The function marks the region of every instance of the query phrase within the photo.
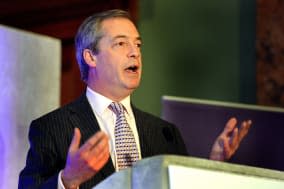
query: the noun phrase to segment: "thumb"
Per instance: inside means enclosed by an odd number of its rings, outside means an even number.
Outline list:
[[[232,117],[233,118],[230,118],[225,127],[223,133],[224,131],[225,135],[227,135],[231,133],[235,127],[237,123],[237,122],[236,118]]]
[[[80,144],[81,136],[80,130],[77,128],[74,129],[74,134],[70,145],[69,147],[69,151],[70,153],[75,152],[78,150]]]

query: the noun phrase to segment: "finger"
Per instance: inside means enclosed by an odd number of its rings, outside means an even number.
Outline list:
[[[223,138],[223,150],[224,148],[223,155],[226,160],[227,159],[230,157],[230,148],[229,141],[226,137],[224,140]]]
[[[107,135],[104,132],[100,131],[97,132],[97,133],[92,136],[92,137],[88,139],[84,145],[80,148],[80,151],[89,151],[95,146],[96,146],[99,141]]]
[[[94,147],[90,149],[89,156],[97,158],[95,157],[98,157],[103,151],[107,150],[109,153],[109,145],[108,138],[105,134],[103,137],[104,138],[101,138],[99,142],[95,144],[97,145],[93,146]]]
[[[239,132],[239,140],[242,140],[247,134],[249,129],[250,129],[252,122],[253,121],[249,120],[247,121],[243,121],[242,124],[241,128]]]
[[[230,144],[231,150],[235,151],[233,150],[237,149],[240,139],[239,141],[238,130],[238,128],[236,127],[233,131],[233,133],[230,139]]]
[[[226,125],[222,134],[223,134],[227,136],[231,133],[236,126],[237,122],[236,118],[232,117],[234,118],[230,118],[226,124]]]
[[[77,128],[74,129],[74,134],[70,145],[69,148],[69,152],[76,152],[78,149],[80,144],[81,136],[80,130]]]
[[[96,146],[91,149],[88,154],[88,167],[89,165],[91,169],[92,167],[92,170],[97,171],[106,163],[109,157],[109,148],[108,137],[105,135],[103,139],[98,142]]]
[[[96,155],[96,158],[93,158],[90,164],[91,164],[92,168],[97,171],[99,170],[105,165],[108,160],[110,156],[109,149],[108,147],[105,147],[100,153]]]
[[[107,136],[104,132],[103,135],[100,136],[100,138],[98,138],[98,140],[95,145],[92,146],[91,150],[96,147],[103,148],[107,145],[108,146],[109,139],[108,134]]]

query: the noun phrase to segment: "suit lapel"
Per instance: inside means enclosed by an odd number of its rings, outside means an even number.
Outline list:
[[[140,142],[140,146],[141,154],[142,158],[150,156],[152,154],[151,147],[151,138],[148,137],[150,132],[151,132],[151,126],[146,123],[147,122],[146,118],[143,113],[138,109],[132,105],[132,107],[135,119]],[[150,124],[149,122],[148,124]]]
[[[85,143],[90,137],[100,130],[97,120],[88,101],[85,92],[81,97],[70,106],[70,119],[71,121],[74,126],[80,129],[82,137],[81,142],[81,144]],[[103,168],[98,174],[101,173],[103,177],[104,179],[115,171],[114,168],[111,158],[110,157],[108,161],[106,164]]]

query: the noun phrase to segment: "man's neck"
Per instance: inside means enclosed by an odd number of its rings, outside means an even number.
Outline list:
[[[95,87],[93,87],[89,85],[87,85],[88,88],[97,93],[115,102],[119,102],[124,99],[132,93],[130,92],[126,92],[122,94],[124,95],[119,94],[119,95],[114,94],[113,92],[109,92],[109,93],[104,90],[99,90]]]

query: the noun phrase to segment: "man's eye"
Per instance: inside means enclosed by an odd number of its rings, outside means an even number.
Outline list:
[[[115,43],[115,46],[124,46],[128,43],[122,41],[120,42]]]
[[[137,43],[136,46],[139,48],[141,48],[142,44],[141,43]]]

